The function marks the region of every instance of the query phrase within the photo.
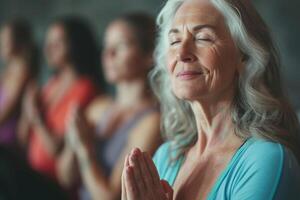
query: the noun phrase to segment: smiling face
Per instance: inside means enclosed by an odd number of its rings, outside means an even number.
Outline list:
[[[172,22],[171,29],[168,34],[169,42],[169,47],[167,53],[167,61],[168,71],[170,75],[173,91],[178,98],[190,101],[205,99],[208,100],[214,100],[217,98],[221,98],[227,94],[232,96],[235,86],[235,81],[238,70],[242,67],[241,57],[239,51],[236,47],[222,15],[208,0],[187,0],[178,9]]]

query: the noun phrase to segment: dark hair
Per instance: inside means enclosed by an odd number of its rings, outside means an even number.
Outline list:
[[[156,30],[156,26],[154,18],[148,14],[147,14],[143,12],[132,12],[134,13],[129,13],[122,15],[116,19],[123,21],[129,25],[132,29],[133,30],[137,40],[138,44],[145,53],[152,53],[155,47]]]
[[[102,71],[100,65],[100,51],[98,47],[96,39],[92,30],[87,21],[82,18],[74,16],[68,16],[66,17],[61,17],[55,20],[54,24],[57,24],[62,26],[64,30],[66,37],[66,43],[69,51],[68,54],[70,61],[72,64],[76,73],[79,75],[83,75],[88,77],[98,86],[104,86],[104,80]]]
[[[4,26],[8,27],[11,32],[11,34],[13,50],[17,54],[23,58],[26,64],[29,69],[30,76],[34,78],[38,75],[39,69],[39,53],[38,48],[34,39],[32,31],[32,28],[30,24],[27,20],[19,18],[15,18],[7,22]]]

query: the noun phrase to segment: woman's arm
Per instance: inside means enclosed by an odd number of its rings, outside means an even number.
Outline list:
[[[62,145],[63,139],[55,136],[55,134],[51,133],[51,132],[45,123],[41,113],[37,106],[39,102],[38,101],[38,90],[36,85],[34,84],[33,84],[28,87],[26,96],[25,107],[25,113],[28,120],[30,120],[30,128],[34,129],[35,134],[39,135],[44,146],[50,155],[53,155],[55,158],[60,153]]]
[[[80,181],[80,173],[78,164],[76,156],[76,151],[77,147],[83,148],[81,144],[74,144],[74,137],[75,135],[76,138],[80,136],[84,138],[79,139],[75,139],[78,142],[82,143],[87,140],[93,140],[85,138],[87,137],[82,135],[87,134],[88,138],[93,133],[94,125],[98,123],[100,116],[110,103],[111,99],[107,97],[100,96],[87,106],[84,113],[84,117],[82,117],[80,112],[79,114],[77,110],[79,106],[74,104],[71,107],[68,119],[67,118],[66,123],[67,130],[65,136],[65,144],[61,154],[59,157],[58,162],[57,168],[58,174],[58,178],[61,185],[65,188],[71,188],[75,185]],[[84,120],[83,125],[81,122],[81,126],[83,126],[82,131],[78,133],[78,123],[75,123],[75,119],[76,115]]]
[[[76,153],[79,163],[81,175],[83,180],[93,199],[98,199],[100,198],[104,200],[119,199],[121,195],[121,178],[125,156],[134,147],[139,147],[147,150],[152,153],[153,153],[156,148],[159,144],[160,140],[159,131],[159,113],[152,113],[147,116],[139,122],[135,128],[131,133],[128,142],[114,168],[110,177],[107,177],[104,173],[101,167],[96,161],[94,149],[90,149],[91,145],[79,145],[84,148],[77,148]],[[82,119],[77,121],[83,121]]]
[[[56,157],[61,153],[63,145],[63,139],[58,137],[55,137],[55,134],[51,133],[51,132],[46,125],[40,115],[37,115],[35,118],[33,125],[34,130],[35,128],[35,133],[39,135],[45,148],[48,152],[49,154],[54,156],[55,157]]]
[[[119,199],[121,195],[121,179],[123,167],[125,156],[129,153],[132,148],[137,147],[142,148],[146,150],[152,155],[161,141],[159,131],[159,127],[160,117],[159,113],[152,113],[140,121],[130,134],[128,142],[114,168],[110,177],[105,177],[102,170],[93,158],[93,154],[90,154],[91,159],[89,159],[89,156],[84,156],[81,160],[83,161],[81,165],[84,166],[89,166],[90,161],[90,171],[88,167],[81,167],[81,171],[88,189],[93,195],[94,199],[99,199],[101,196],[102,200],[104,193],[107,199]]]
[[[33,99],[37,92],[37,88],[36,83],[32,81],[27,83],[24,94],[22,98],[21,107],[21,113],[17,126],[17,134],[18,142],[22,145],[20,146],[26,147],[28,143],[28,141],[30,129],[32,125],[32,117],[30,108],[32,103]]]
[[[68,188],[72,187],[75,183],[76,179],[72,178],[72,174],[70,172],[74,173],[77,170],[74,162],[77,158],[78,163],[78,167],[82,177],[83,181],[89,190],[93,199],[99,199],[99,194],[101,197],[101,199],[117,199],[111,193],[112,190],[109,185],[109,182],[105,176],[104,176],[101,168],[98,164],[95,155],[94,149],[92,144],[93,140],[92,136],[93,132],[86,119],[82,114],[78,112],[78,106],[74,105],[70,112],[67,126],[66,143],[62,156],[59,160],[59,177],[60,181],[64,186]],[[71,154],[76,155],[76,158],[71,158]]]
[[[80,177],[78,165],[76,161],[76,156],[74,152],[68,145],[64,145],[64,147],[58,159],[57,166],[57,173],[58,180],[61,186],[66,189],[72,189],[76,184],[80,182]]]
[[[279,200],[283,199],[296,200],[300,198],[300,166],[292,152],[281,144],[271,142],[262,140],[258,140],[247,150],[247,154],[244,155],[240,163],[244,163],[239,166],[239,174],[233,174],[235,180],[230,187],[232,191],[229,195],[231,200],[250,200],[254,199],[261,200]]]
[[[97,199],[101,198],[103,200],[110,200],[119,199],[119,193],[120,193],[118,189],[115,185],[113,185],[109,177],[106,176],[102,168],[99,164],[96,159],[95,154],[92,150],[88,150],[88,148],[84,149],[81,149],[83,150],[77,152],[77,155],[81,176],[83,180],[84,184],[91,195],[93,199]]]
[[[20,108],[23,91],[25,89],[26,83],[27,81],[28,83],[28,74],[24,67],[21,67],[19,73],[16,73],[14,78],[13,81],[9,81],[9,84],[5,85],[5,105],[2,106],[2,109],[0,113],[0,126],[3,124],[14,115],[19,108]]]
[[[23,111],[17,125],[17,135],[18,141],[22,147],[26,147],[28,143],[28,140],[31,123],[30,121],[24,113]]]

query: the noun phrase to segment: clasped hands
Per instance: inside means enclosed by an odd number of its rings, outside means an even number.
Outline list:
[[[173,200],[173,190],[166,181],[160,179],[156,168],[149,154],[145,152],[141,152],[138,148],[134,148],[131,152],[125,159],[124,166],[122,174],[122,200]]]

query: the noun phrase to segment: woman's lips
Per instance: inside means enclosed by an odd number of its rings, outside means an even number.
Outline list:
[[[203,72],[197,71],[184,71],[180,72],[175,76],[183,80],[187,80],[195,78],[199,76],[203,75]]]

